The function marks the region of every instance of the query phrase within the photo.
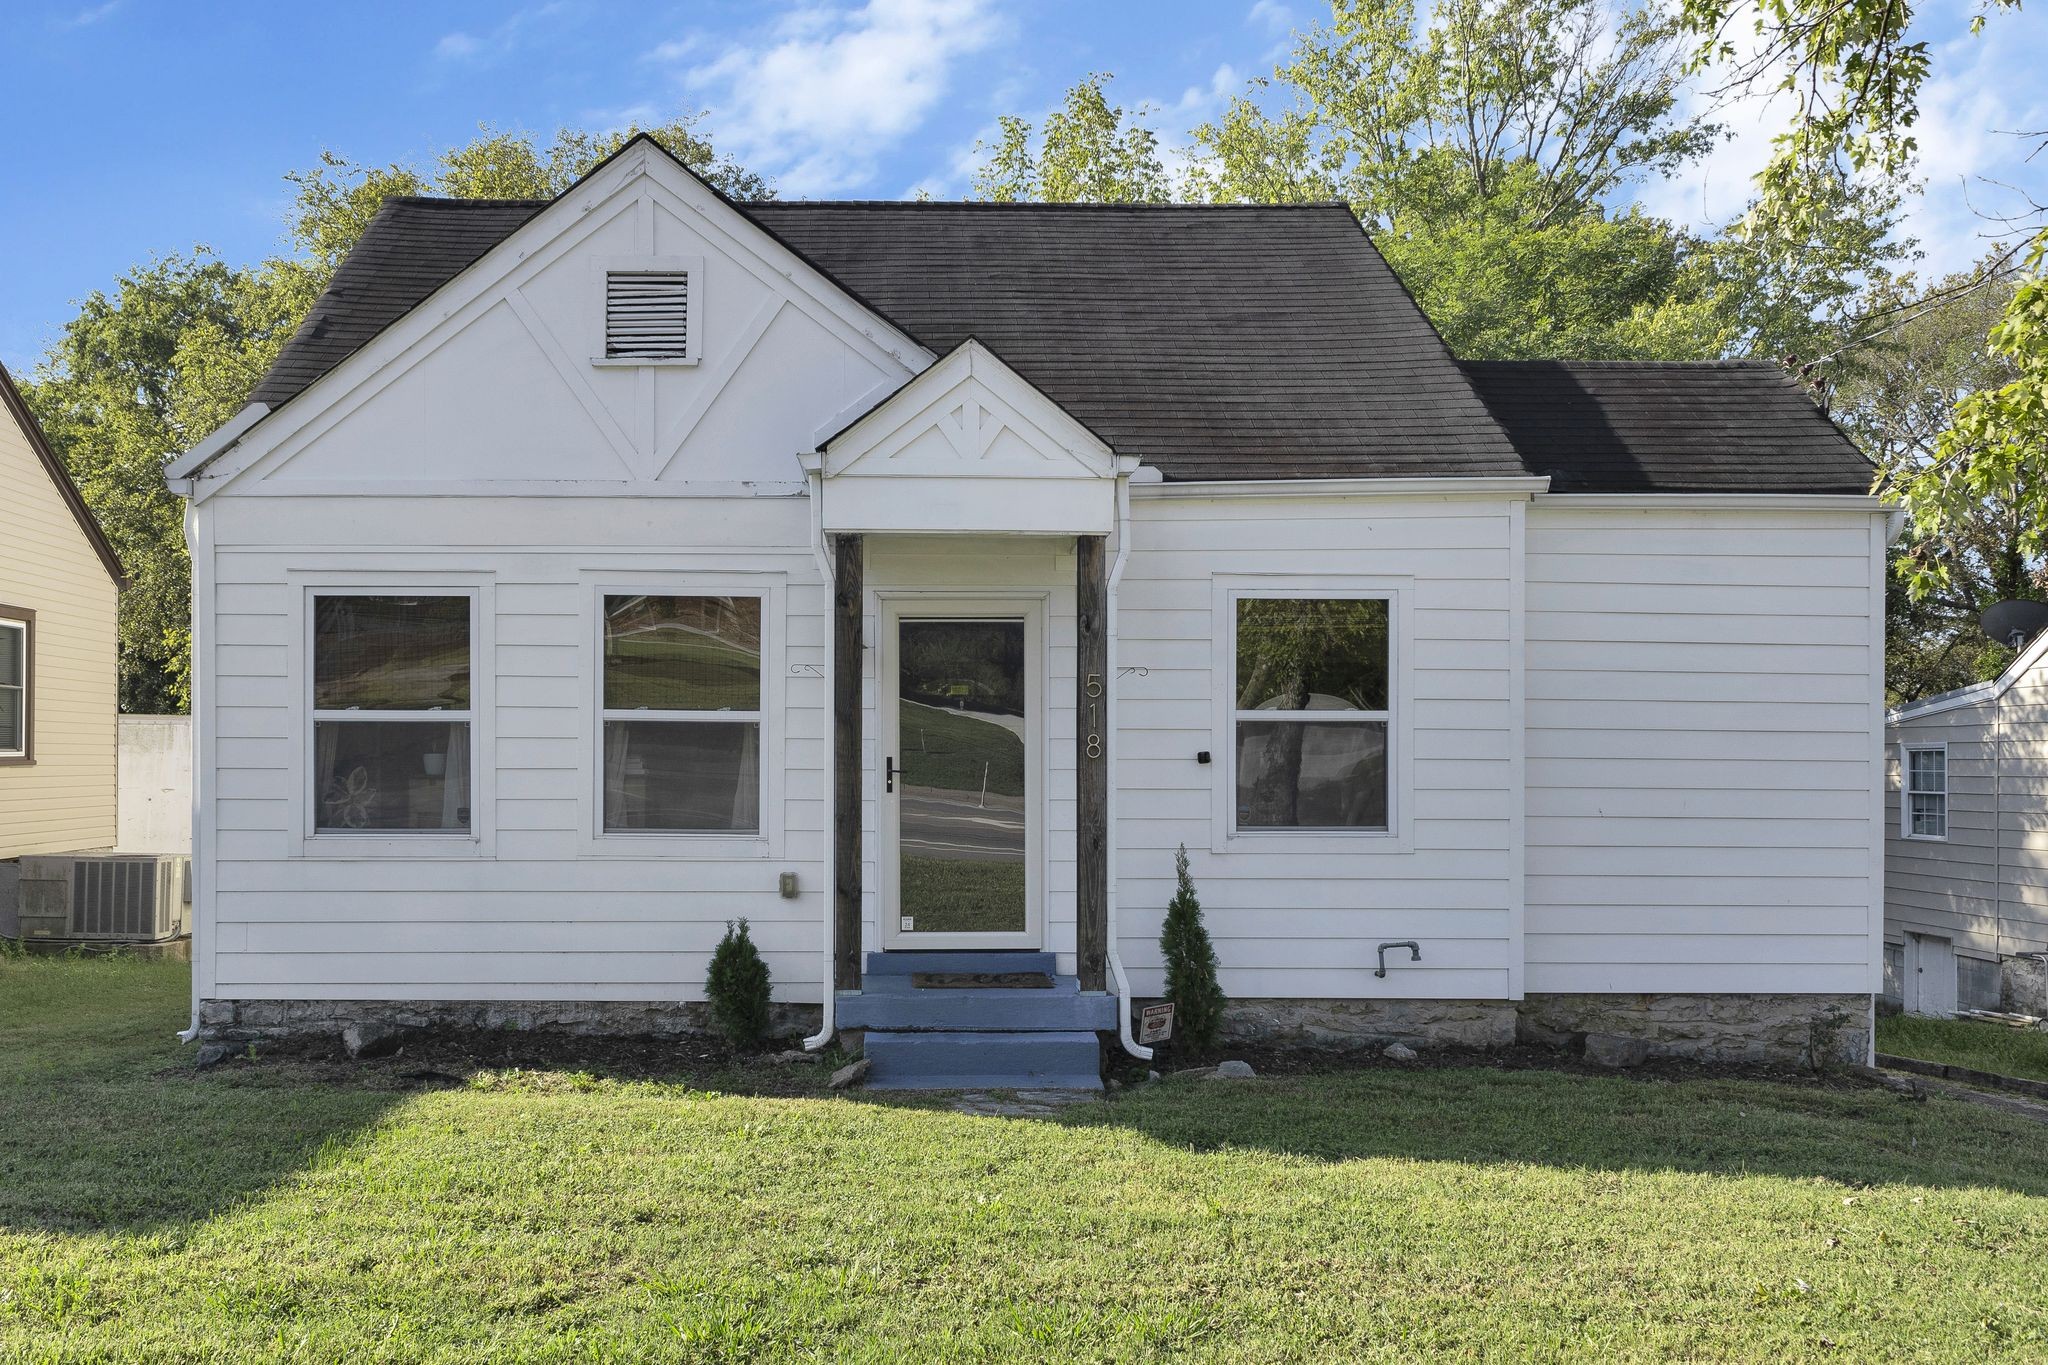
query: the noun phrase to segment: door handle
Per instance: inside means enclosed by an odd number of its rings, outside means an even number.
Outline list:
[[[886,759],[885,774],[885,793],[893,793],[897,768],[893,756]]]

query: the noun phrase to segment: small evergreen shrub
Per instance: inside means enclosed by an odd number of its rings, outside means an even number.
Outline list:
[[[707,991],[714,1026],[737,1048],[754,1047],[769,1027],[771,993],[770,970],[751,941],[747,919],[728,921],[725,934],[715,950],[708,970]]]
[[[1165,999],[1174,1005],[1174,1039],[1191,1052],[1202,1053],[1214,1048],[1220,1031],[1222,1012],[1226,999],[1217,980],[1218,960],[1203,922],[1200,904],[1190,874],[1187,852],[1183,844],[1176,853],[1177,889],[1167,908],[1160,941],[1166,972]]]

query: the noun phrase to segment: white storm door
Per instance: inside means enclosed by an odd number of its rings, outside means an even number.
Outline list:
[[[886,600],[879,700],[883,942],[892,949],[1037,948],[1042,946],[1043,723],[1038,603],[933,599]]]

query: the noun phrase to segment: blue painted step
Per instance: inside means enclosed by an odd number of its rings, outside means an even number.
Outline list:
[[[1058,977],[1051,989],[963,988],[919,989],[910,985],[911,977],[882,975],[869,978],[863,991],[840,993],[835,1006],[836,1020],[841,1027],[904,1031],[1094,1031],[1116,1027],[1114,997],[1101,993],[1082,994],[1074,977]]]
[[[1036,972],[1051,975],[1056,970],[1054,953],[1033,951],[899,951],[866,954],[866,973],[872,976],[895,975],[907,976],[914,973],[965,973],[988,974]]]
[[[1101,1089],[1099,1043],[1094,1032],[1068,1031],[1032,1032],[868,1032],[864,1046],[871,1068],[865,1083],[869,1089],[904,1090],[963,1089]]]

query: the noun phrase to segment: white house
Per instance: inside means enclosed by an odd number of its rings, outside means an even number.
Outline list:
[[[1334,1043],[1637,1034],[1659,1052],[1771,1058],[1864,1048],[1880,968],[1883,513],[1860,455],[1775,366],[1455,362],[1345,208],[728,202],[646,139],[633,142],[551,203],[389,200],[241,415],[170,470],[191,508],[198,716],[196,1029],[221,1037],[324,1028],[361,1016],[598,1028],[687,1028],[725,921],[743,915],[814,1045],[857,1026],[884,1082],[1095,1078],[1098,1032],[1136,1053],[1131,1006],[1163,989],[1157,938],[1177,847],[1187,847],[1240,1033]],[[1050,990],[943,989],[983,972],[1044,973]]]
[[[2039,631],[1998,678],[1898,707],[1888,726],[1886,937],[1886,993],[1910,1013],[1948,1015],[1962,1008],[2048,1013],[2048,630]]]

